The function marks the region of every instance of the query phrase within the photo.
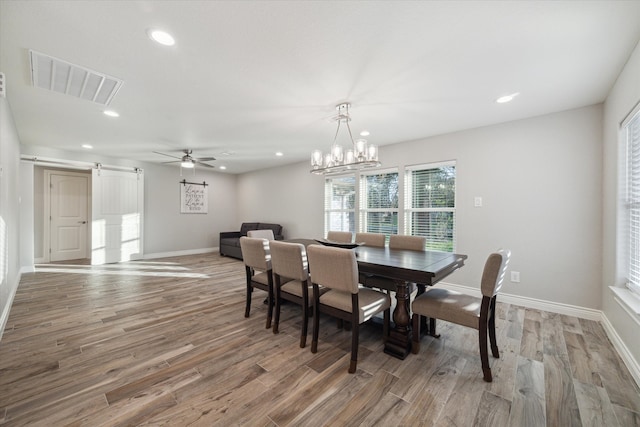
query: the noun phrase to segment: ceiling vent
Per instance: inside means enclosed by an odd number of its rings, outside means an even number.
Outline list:
[[[5,74],[1,72],[0,73],[0,97],[6,97],[6,81]]]
[[[124,82],[117,78],[95,71],[34,51],[30,49],[31,71],[32,82],[34,86],[94,102],[103,105],[109,104]]]

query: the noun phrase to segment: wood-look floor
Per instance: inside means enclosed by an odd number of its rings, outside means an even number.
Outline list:
[[[399,360],[383,353],[380,327],[366,324],[361,330],[358,372],[347,374],[351,333],[338,329],[333,319],[322,317],[318,354],[299,348],[300,307],[285,304],[278,336],[265,329],[264,292],[255,291],[250,319],[243,318],[245,293],[243,264],[236,260],[209,254],[96,267],[58,264],[38,267],[37,272],[23,275],[0,346],[0,424],[60,426],[168,425],[333,426],[349,425],[406,426],[426,425],[447,426],[640,426],[640,392],[598,322],[499,303],[497,327],[501,359],[491,359],[494,383],[483,382],[474,330],[439,322],[440,340],[424,336],[419,354]]]

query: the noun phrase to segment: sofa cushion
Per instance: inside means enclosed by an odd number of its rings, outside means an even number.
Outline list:
[[[242,223],[240,231],[242,237],[243,236],[247,236],[247,232],[250,230],[254,230],[258,229],[258,227],[259,223],[255,222],[257,223]]]
[[[280,224],[266,223],[258,223],[256,229],[270,229],[274,232],[274,236],[281,235],[282,233],[282,227]]]

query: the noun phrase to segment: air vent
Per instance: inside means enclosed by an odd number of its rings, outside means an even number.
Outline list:
[[[0,73],[0,97],[6,97],[6,81],[5,74],[1,72]]]
[[[32,82],[34,86],[94,102],[103,105],[108,105],[123,84],[122,80],[87,68],[72,64],[63,60],[30,50]]]

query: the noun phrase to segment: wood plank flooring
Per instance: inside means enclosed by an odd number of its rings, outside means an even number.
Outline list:
[[[640,391],[598,322],[498,303],[498,343],[502,358],[491,359],[494,383],[482,381],[476,331],[439,321],[440,339],[423,336],[420,353],[401,361],[383,353],[380,325],[364,325],[361,330],[358,371],[351,375],[347,373],[351,333],[337,328],[334,320],[323,316],[317,355],[310,352],[310,335],[306,349],[298,348],[301,308],[289,303],[283,306],[279,335],[264,328],[266,312],[263,292],[255,290],[250,319],[244,319],[244,265],[238,260],[207,254],[94,267],[62,263],[38,266],[36,272],[23,275],[0,346],[0,425],[93,426],[145,425],[362,426],[640,426]]]

